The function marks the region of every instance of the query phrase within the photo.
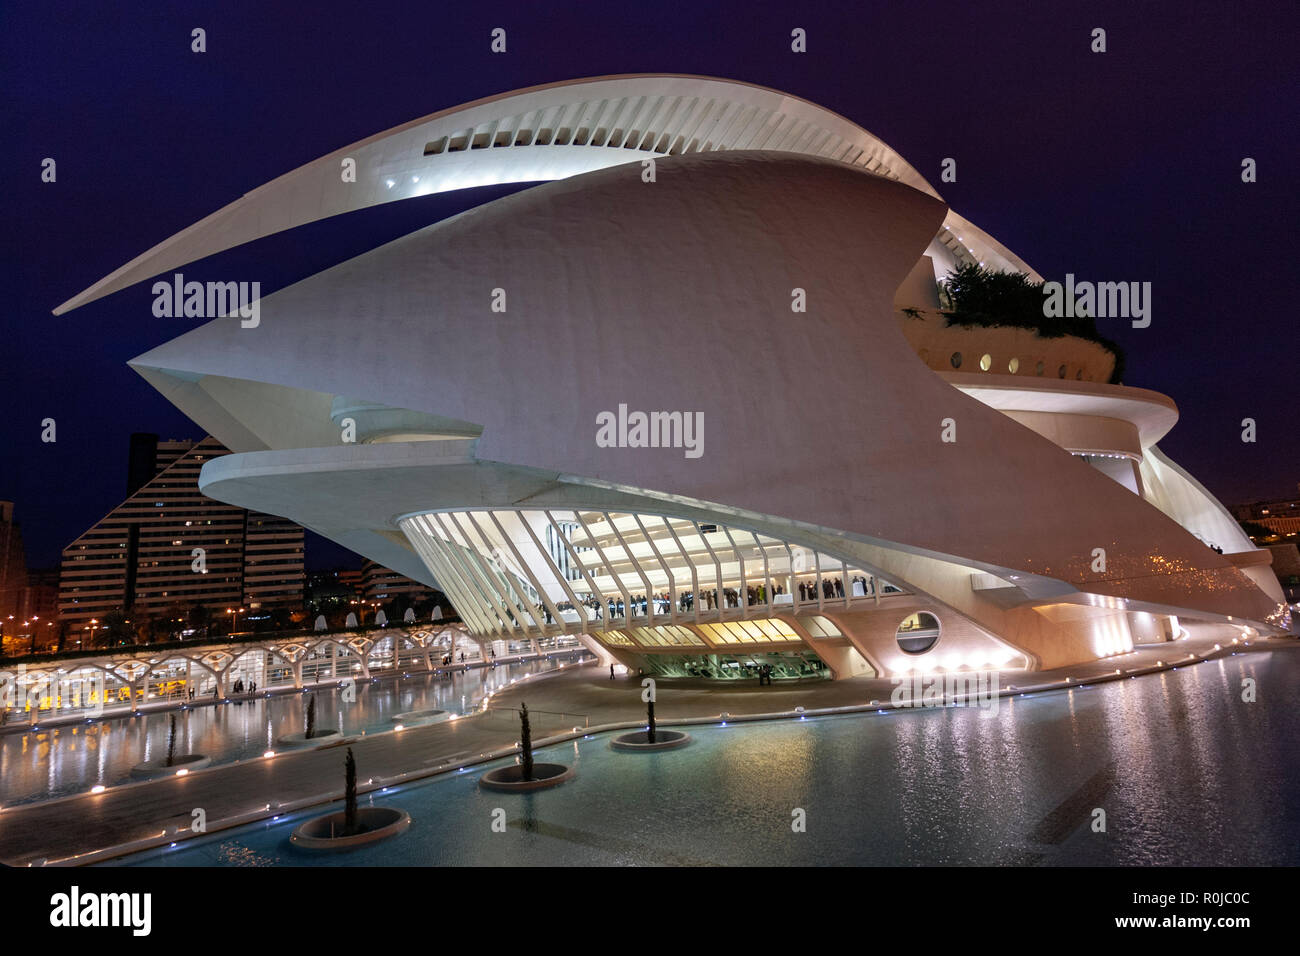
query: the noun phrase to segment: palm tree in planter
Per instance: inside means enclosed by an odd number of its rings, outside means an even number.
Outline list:
[[[177,753],[178,739],[178,726],[177,715],[173,713],[170,717],[165,755],[159,758],[144,761],[132,767],[131,772],[132,776],[152,779],[177,773],[183,775],[210,764],[210,758],[202,754],[181,752]]]
[[[674,748],[691,742],[690,735],[682,731],[670,729],[662,731],[657,728],[655,699],[652,692],[643,696],[646,706],[646,722],[644,730],[636,730],[617,735],[611,739],[610,744],[613,749],[625,751],[650,751]]]
[[[488,771],[481,776],[479,782],[484,789],[506,791],[526,791],[556,786],[571,778],[574,773],[573,768],[564,764],[534,761],[532,733],[530,717],[526,704],[521,701],[519,709],[521,732],[519,744],[520,758],[518,763],[499,767]]]
[[[316,710],[316,696],[314,693],[309,700],[306,716],[305,739],[309,740],[313,738],[315,732]]]
[[[534,764],[531,740],[531,728],[526,703],[521,702],[520,714],[521,726],[521,740],[520,744],[522,753],[521,759],[522,777],[523,781],[533,781]]]
[[[170,718],[170,724],[167,755],[165,762],[165,767],[172,767],[174,764],[177,724],[176,719],[176,715],[172,714]]]
[[[357,817],[357,781],[355,760],[350,746],[347,751],[345,762],[345,802],[343,836],[349,836],[358,832]]]
[[[349,746],[345,758],[345,778],[344,809],[342,813],[336,811],[309,820],[299,825],[291,834],[290,841],[295,846],[310,850],[326,850],[345,849],[391,837],[404,831],[410,824],[409,814],[399,808],[370,806],[359,809],[357,798],[357,771],[353,751]]]

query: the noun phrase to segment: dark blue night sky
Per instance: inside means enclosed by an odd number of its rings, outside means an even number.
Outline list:
[[[125,493],[127,437],[135,430],[196,439],[202,433],[124,363],[203,320],[154,319],[146,282],[56,319],[50,309],[154,244],[282,173],[356,140],[437,110],[529,85],[610,73],[669,72],[715,75],[771,86],[833,109],[884,139],[935,185],[955,210],[982,226],[1046,276],[1153,282],[1153,322],[1145,331],[1113,319],[1098,325],[1128,351],[1127,382],[1173,396],[1183,417],[1161,446],[1226,502],[1292,493],[1300,476],[1300,439],[1295,417],[1295,291],[1297,20],[1294,4],[1057,2],[568,4],[169,3],[141,13],[124,4],[10,3],[0,6],[5,202],[0,498],[16,500],[32,567],[56,565],[60,549],[118,503]],[[186,278],[260,278],[264,294],[511,188],[495,188],[398,203],[292,231],[186,267]],[[309,565],[333,563],[341,552],[312,543]],[[1259,182],[1242,184],[1239,165],[1247,155],[1257,160]],[[509,53],[489,53],[490,30],[508,30]],[[807,29],[809,53],[789,52],[792,28]],[[1107,29],[1108,53],[1089,52],[1090,30]],[[1257,419],[1259,443],[1242,444],[1240,421]],[[958,182],[940,183],[940,161],[958,160]],[[190,52],[190,30],[207,30],[207,53]],[[58,162],[57,184],[39,181],[45,156]],[[40,421],[57,420],[58,442],[42,444]]]

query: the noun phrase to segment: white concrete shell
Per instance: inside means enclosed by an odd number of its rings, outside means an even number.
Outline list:
[[[845,118],[799,98],[752,84],[695,76],[640,74],[571,80],[493,96],[426,116],[339,149],[269,182],[150,249],[54,309],[58,315],[147,278],[244,243],[311,222],[382,203],[482,185],[555,180],[650,157],[734,150],[760,150],[830,158],[906,184],[939,198],[927,181],[888,145]],[[1014,254],[965,219],[950,211],[928,246],[936,271],[943,275],[957,261],[983,261],[991,267],[1036,274]],[[341,166],[346,158],[356,161],[356,181],[344,182]]]
[[[1207,496],[1163,458],[1143,457],[1177,415],[1166,398],[1116,385],[1016,381],[995,389],[933,373],[909,346],[894,315],[893,295],[944,222],[948,210],[931,192],[830,159],[738,149],[663,158],[654,184],[642,182],[638,166],[614,166],[537,187],[413,233],[262,299],[260,326],[247,330],[234,318],[215,320],[135,359],[131,364],[191,417],[237,452],[205,467],[202,488],[215,498],[292,518],[399,571],[436,583],[460,573],[465,617],[479,634],[547,627],[522,605],[554,603],[563,586],[524,595],[524,568],[510,582],[495,575],[509,554],[465,554],[456,568],[413,529],[413,515],[520,509],[642,516],[717,524],[773,539],[770,556],[795,546],[900,586],[915,606],[935,608],[953,637],[944,653],[971,667],[1011,648],[1036,667],[1127,651],[1153,616],[1188,615],[1267,627],[1277,599],[1240,568],[1255,558],[1214,553],[1186,527]],[[703,415],[703,455],[691,458],[679,447],[600,447],[597,416],[621,407]],[[847,595],[832,616],[856,652],[880,671],[906,670],[892,636],[904,608],[858,605]],[[1095,452],[1113,445],[1161,480],[1157,500],[1136,493],[1071,452]],[[602,589],[649,591],[649,549]],[[799,620],[768,602],[734,616]],[[340,441],[345,417],[355,422],[359,445]],[[807,312],[791,311],[793,289],[805,290]],[[508,296],[506,312],[491,309],[498,288]],[[559,620],[555,628],[585,630],[589,622]],[[669,609],[667,623],[697,625]]]

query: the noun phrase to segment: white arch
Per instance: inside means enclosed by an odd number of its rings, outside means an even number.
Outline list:
[[[727,150],[755,150],[796,153],[846,162],[941,199],[938,193],[903,157],[877,137],[842,116],[800,98],[768,88],[726,79],[670,74],[629,74],[570,80],[492,96],[425,116],[336,150],[263,185],[148,250],[54,309],[57,316],[142,280],[244,243],[318,220],[388,202],[484,185],[549,181],[656,156]],[[935,240],[936,257],[986,263],[990,267],[1038,274],[992,237],[952,211]],[[357,165],[355,182],[343,181],[342,165],[349,158]]]

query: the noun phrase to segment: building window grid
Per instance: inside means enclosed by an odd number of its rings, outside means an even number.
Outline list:
[[[798,577],[810,574],[792,569],[774,578],[769,549],[794,562],[787,543],[748,530],[716,525],[706,531],[696,521],[658,516],[664,525],[655,543],[638,516],[630,513],[531,512],[500,509],[499,513],[521,520],[531,531],[530,516],[545,525],[545,557],[562,576],[565,585],[585,578],[590,590],[579,594],[567,586],[561,602],[601,602],[604,620],[611,600],[621,598],[623,612],[639,613],[643,588],[648,620],[652,600],[657,602],[655,613],[676,622],[679,609],[673,600],[666,615],[658,595],[679,585],[689,586],[697,596],[712,583],[721,583],[718,605],[706,614],[741,618],[740,624],[756,609],[770,613],[774,605],[774,580],[785,582],[791,610],[833,603],[847,607],[853,598],[879,598],[879,591],[902,592],[843,560],[826,555],[837,566],[843,593],[824,598],[823,554],[811,548],[816,566],[808,596],[799,599],[794,587]],[[432,529],[426,518],[421,527],[463,551],[455,560],[472,591],[479,591],[507,631],[581,628],[593,620],[589,610],[578,610],[578,620],[541,622],[539,603],[554,617],[554,606],[535,584],[495,565],[490,573],[479,551],[495,542],[524,566],[528,561],[500,527],[496,510],[477,514],[496,523],[500,534],[485,532],[469,512],[480,539],[477,544],[450,512],[440,513]],[[797,634],[787,628],[777,631],[772,623],[717,633],[734,642],[797,641]],[[751,579],[765,589],[752,605],[743,590],[735,607],[728,607],[722,593],[730,586]],[[745,571],[746,551],[752,547],[748,560],[763,560],[761,578]],[[869,585],[864,594],[857,594],[849,574],[863,574]],[[720,552],[709,542],[709,535],[720,536],[730,544]],[[699,570],[711,563],[715,571],[701,584]],[[616,528],[616,521],[634,519],[638,527]],[[666,632],[647,632],[647,639],[665,640]],[[690,613],[699,621],[701,602],[696,600]],[[677,534],[675,524],[689,531],[686,542]],[[578,556],[579,551],[598,557],[596,564]],[[644,545],[653,553],[637,556],[637,545]],[[449,530],[443,522],[448,521],[460,532]],[[533,534],[534,547],[543,546]]]

